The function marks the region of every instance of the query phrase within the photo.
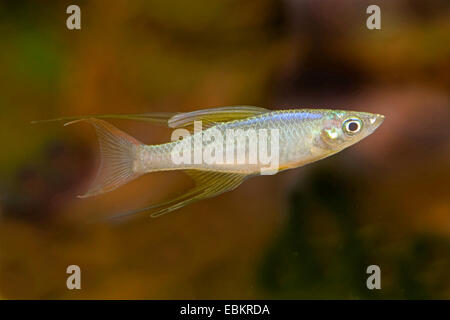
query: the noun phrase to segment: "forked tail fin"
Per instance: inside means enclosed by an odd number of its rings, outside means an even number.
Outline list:
[[[143,145],[140,141],[123,132],[107,122],[99,119],[89,118],[91,119],[81,119],[64,124],[69,125],[74,123],[83,121],[91,123],[95,128],[99,139],[101,159],[99,171],[96,178],[86,194],[79,196],[81,198],[97,195],[111,191],[128,182],[136,178],[142,174],[134,171],[134,163],[136,160],[136,150],[138,146]]]

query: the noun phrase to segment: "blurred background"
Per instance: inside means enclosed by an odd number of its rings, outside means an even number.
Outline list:
[[[450,299],[450,130],[450,3],[446,0],[403,0],[381,1],[349,0],[282,0],[110,1],[65,1],[53,2],[5,0],[0,2],[0,134],[2,145],[0,160],[0,299],[249,299],[270,298],[413,299]],[[98,147],[94,129],[85,124],[65,128],[59,123],[31,125],[29,121],[64,116],[109,113],[178,112],[218,106],[245,104],[277,109],[309,107],[358,110],[385,114],[387,120],[371,137],[334,156],[296,170],[251,179],[232,192],[194,204],[155,220],[144,214],[118,224],[90,223],[94,220],[169,198],[190,186],[190,180],[181,173],[155,173],[139,179],[115,191],[93,198],[79,199],[75,196],[85,192],[98,166]],[[121,129],[149,144],[169,141],[171,132],[166,128],[139,122],[111,121]],[[66,289],[66,267],[73,264],[80,265],[82,291]],[[66,29],[66,7],[72,3],[81,7],[81,30]],[[373,3],[381,7],[381,30],[366,29],[366,8]],[[373,263],[381,268],[381,290],[366,289],[366,268]]]

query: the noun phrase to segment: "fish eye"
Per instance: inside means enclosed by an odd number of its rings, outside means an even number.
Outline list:
[[[362,128],[362,122],[360,119],[356,118],[348,118],[350,119],[346,119],[343,124],[343,128],[344,132],[350,135],[352,135],[356,134],[360,132]]]

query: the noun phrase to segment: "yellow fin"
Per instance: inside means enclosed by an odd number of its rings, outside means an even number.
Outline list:
[[[53,119],[45,120],[41,120],[31,121],[32,124],[48,122],[63,121],[70,121],[69,123],[83,120],[92,119],[112,119],[129,120],[149,122],[163,124],[168,125],[168,120],[173,117],[177,113],[170,113],[161,112],[157,113],[132,114],[110,114],[92,115],[84,116],[64,117]]]
[[[228,173],[194,170],[185,170],[186,173],[193,178],[197,185],[183,194],[170,200],[140,209],[121,214],[108,218],[109,219],[119,218],[155,209],[162,208],[151,213],[151,217],[157,217],[163,214],[171,212],[194,202],[219,195],[225,192],[230,191],[236,188],[244,181],[247,176],[242,174]]]
[[[169,212],[173,211],[196,201],[216,196],[228,191],[234,190],[236,188],[243,182],[246,176],[241,174],[217,172],[190,170],[185,171],[196,181],[196,186],[186,193],[164,204],[166,207],[151,214],[151,217],[156,217]]]
[[[193,125],[194,121],[202,121],[202,127],[207,128],[216,125],[217,123],[243,119],[268,112],[270,112],[270,110],[264,108],[249,106],[231,106],[227,107],[222,107],[200,110],[184,113],[175,114],[168,122],[169,127],[175,128],[188,127]]]
[[[205,129],[221,122],[226,122],[234,120],[242,119],[268,112],[270,112],[270,110],[264,108],[249,106],[231,106],[227,107],[222,107],[198,110],[190,112],[181,113],[167,112],[163,112],[136,114],[107,114],[69,117],[63,117],[54,119],[31,121],[32,124],[48,122],[63,121],[71,121],[68,123],[90,119],[112,119],[129,120],[149,122],[163,124],[167,125],[172,128],[180,128],[191,127],[195,121],[202,121],[202,127]]]

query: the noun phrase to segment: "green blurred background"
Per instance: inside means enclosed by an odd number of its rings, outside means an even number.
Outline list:
[[[386,299],[450,298],[450,133],[450,8],[448,0],[336,1],[295,0],[97,1],[0,1],[0,134],[2,146],[0,161],[0,297],[32,299],[137,299],[300,298]],[[372,136],[337,155],[299,169],[250,180],[233,192],[197,203],[155,220],[143,214],[121,224],[89,223],[93,220],[163,200],[189,187],[189,180],[181,173],[155,173],[139,179],[111,193],[88,199],[75,198],[86,190],[98,166],[98,147],[94,131],[87,124],[64,128],[59,123],[30,125],[31,120],[86,114],[186,111],[209,107],[241,104],[273,108],[317,107],[360,110],[387,115],[384,123]],[[113,121],[116,126],[148,143],[168,142],[171,132],[166,128],[140,123]],[[66,289],[66,268],[73,263],[82,269],[82,291]],[[71,31],[66,28],[66,7],[72,3],[81,6],[81,31]],[[381,30],[366,29],[366,9],[371,3],[381,6]],[[380,265],[382,290],[369,291],[366,287],[367,265]]]

